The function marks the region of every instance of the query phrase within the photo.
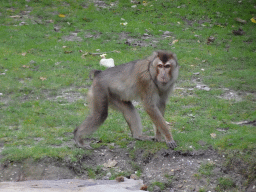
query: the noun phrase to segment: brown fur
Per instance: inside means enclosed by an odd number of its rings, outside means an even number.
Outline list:
[[[138,113],[131,101],[134,100],[140,100],[145,110],[152,120],[155,126],[155,139],[160,142],[162,135],[164,136],[167,144],[170,148],[174,148],[177,146],[169,130],[170,129],[164,118],[165,106],[169,95],[174,88],[174,85],[178,77],[179,66],[178,65],[176,55],[170,52],[164,51],[159,51],[154,53],[146,59],[134,61],[98,72],[94,72],[94,78],[92,86],[88,94],[88,99],[90,102],[91,113],[81,125],[75,129],[74,134],[77,145],[82,147],[86,146],[83,141],[83,137],[92,133],[104,122],[108,115],[108,107],[110,106],[122,112],[128,124],[134,138],[143,140],[151,138],[142,135],[142,127],[140,118]],[[170,68],[158,65],[171,65]]]

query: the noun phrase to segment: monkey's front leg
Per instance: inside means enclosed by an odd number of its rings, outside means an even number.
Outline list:
[[[168,147],[173,149],[177,147],[177,145],[168,129],[169,129],[169,127],[166,122],[163,116],[158,108],[154,105],[148,106],[150,105],[145,105],[145,109],[146,111],[149,115],[156,127],[158,132],[160,132],[165,137],[166,143]],[[159,134],[155,136],[159,137]]]

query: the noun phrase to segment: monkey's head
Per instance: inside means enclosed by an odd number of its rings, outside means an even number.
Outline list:
[[[153,61],[153,67],[156,71],[156,77],[157,83],[159,83],[163,85],[167,84],[173,80],[177,78],[178,68],[177,58],[175,54],[171,52],[163,51],[156,51],[158,52],[154,52],[155,58]]]

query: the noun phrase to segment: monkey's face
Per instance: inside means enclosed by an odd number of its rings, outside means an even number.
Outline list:
[[[156,78],[157,82],[162,84],[163,86],[172,80],[172,73],[176,67],[176,61],[173,56],[172,58],[171,56],[169,59],[167,54],[166,58],[162,59],[159,57],[156,58],[154,62],[156,69]]]

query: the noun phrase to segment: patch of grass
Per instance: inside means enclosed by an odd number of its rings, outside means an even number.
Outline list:
[[[131,8],[133,4],[129,1],[120,1],[114,6],[110,6],[111,0],[105,1],[107,8],[96,7],[93,3],[81,0],[37,1],[17,1],[1,0],[0,5],[0,85],[0,144],[4,146],[1,160],[20,161],[26,158],[40,159],[46,156],[60,158],[70,157],[74,161],[87,151],[75,148],[72,140],[74,128],[82,122],[88,113],[86,94],[91,83],[88,76],[91,69],[104,69],[99,63],[100,57],[88,54],[83,55],[88,52],[94,53],[98,49],[102,52],[109,52],[107,56],[114,58],[116,65],[145,57],[157,49],[164,49],[171,50],[177,54],[180,66],[180,75],[177,85],[178,89],[174,92],[167,105],[165,117],[167,121],[172,123],[171,127],[174,138],[178,144],[177,150],[195,150],[206,148],[210,145],[222,152],[232,154],[232,158],[237,158],[253,167],[255,163],[255,139],[256,129],[250,125],[237,125],[233,123],[246,120],[251,121],[256,119],[255,105],[256,75],[256,47],[254,42],[256,35],[254,31],[255,24],[249,20],[256,15],[253,2],[249,0],[245,0],[241,2],[224,0],[208,1],[183,0],[177,1],[147,1],[147,5],[137,4],[137,8]],[[124,119],[120,113],[110,110],[108,119],[92,137],[96,137],[103,142],[93,147],[114,143],[124,148],[132,141],[130,131]],[[136,141],[135,148],[144,150],[146,156],[166,147],[164,142],[160,143]],[[137,106],[142,119],[145,134],[152,135],[153,131],[152,123],[147,114]],[[130,46],[124,42],[130,38],[144,43],[148,46]],[[237,93],[239,99],[225,99],[228,90]],[[198,83],[206,84],[211,90],[206,91],[195,88]],[[236,36],[231,32],[240,28],[246,33],[241,36]],[[209,36],[213,36],[216,40],[210,44],[206,43]],[[234,18],[240,18],[246,20],[246,24],[238,23]],[[147,33],[153,37],[143,40],[143,33]],[[164,31],[170,31],[169,37],[163,37]],[[136,151],[131,150],[130,155],[135,159]],[[254,178],[253,173],[248,171],[248,178]],[[201,139],[207,144],[202,146],[198,143]],[[119,24],[125,22],[121,18],[125,19],[126,26]],[[216,134],[215,138],[211,137],[212,132]],[[240,151],[234,155],[231,151]],[[120,33],[125,34],[122,40]],[[179,40],[175,44],[171,44],[175,40]],[[110,52],[114,50],[119,52]]]
[[[164,183],[156,181],[156,182],[151,183],[149,187],[148,188],[149,191],[153,191],[154,190],[154,186],[158,186],[161,190],[164,190],[166,186],[165,185]]]
[[[118,172],[114,169],[112,169],[114,168],[110,169],[111,175],[110,180],[115,180],[116,178],[117,177],[122,176],[126,177],[131,175],[131,172],[129,171],[124,171]]]
[[[218,191],[228,190],[232,188],[235,188],[236,184],[235,186],[235,183],[232,179],[228,178],[227,178],[222,177],[218,179],[218,184],[215,190]]]
[[[101,168],[103,167],[99,165],[95,167],[88,166],[90,167],[85,167],[85,169],[87,172],[89,178],[93,179],[97,179],[101,178],[106,175],[106,171],[105,171]]]
[[[199,172],[203,175],[208,176],[212,175],[211,174],[212,169],[213,171],[214,165],[213,163],[205,163],[207,164],[202,164],[199,169]]]

